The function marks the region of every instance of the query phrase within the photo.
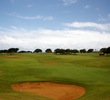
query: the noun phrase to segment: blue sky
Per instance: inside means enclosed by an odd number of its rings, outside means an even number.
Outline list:
[[[44,50],[48,48],[56,49],[57,48],[63,48],[80,49],[84,48],[89,49],[87,48],[99,49],[103,47],[106,47],[110,46],[110,0],[0,0],[0,49],[7,49],[11,47],[17,47],[21,49],[19,50],[33,50],[37,48],[40,48]]]

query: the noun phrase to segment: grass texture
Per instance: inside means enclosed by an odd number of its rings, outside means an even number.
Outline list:
[[[17,83],[31,81],[49,81],[61,83],[70,84],[74,84],[83,86],[87,90],[85,95],[80,98],[76,99],[79,100],[110,100],[110,55],[102,56],[100,56],[96,53],[92,53],[72,55],[58,55],[50,53],[51,54],[43,53],[41,54],[16,54],[12,55],[4,54],[0,54],[0,100],[51,100],[51,99],[44,97],[39,96],[27,93],[15,92],[17,91],[12,90],[11,85]]]

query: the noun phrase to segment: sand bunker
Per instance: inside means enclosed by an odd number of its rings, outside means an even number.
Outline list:
[[[32,93],[37,95],[46,97],[50,98],[54,100],[72,100],[80,97],[85,94],[86,90],[82,87],[74,85],[61,84],[52,82],[25,82],[27,83],[23,83],[12,85],[12,89],[17,91],[24,92]]]

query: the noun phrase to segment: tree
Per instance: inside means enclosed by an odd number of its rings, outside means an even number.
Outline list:
[[[65,49],[60,49],[60,54],[65,54]]]
[[[107,54],[107,48],[101,48],[100,51],[101,52],[105,54],[106,52]]]
[[[71,50],[70,49],[66,49],[65,52],[65,54],[70,54],[71,52]]]
[[[44,51],[47,53],[52,53],[52,50],[49,48]]]
[[[55,54],[59,54],[57,53],[61,54],[65,54],[65,52],[68,52],[64,49],[56,49],[54,50]]]
[[[106,48],[101,48],[100,51],[101,52],[104,54],[109,54],[110,52],[110,47]]]
[[[94,49],[88,49],[88,51],[86,52],[90,53],[94,51]]]
[[[80,53],[86,53],[86,49],[82,49],[81,48]]]
[[[106,53],[109,54],[110,52],[110,48],[109,46],[106,50]]]
[[[72,49],[74,50],[68,49],[55,49],[54,51],[57,55],[57,53],[62,54],[70,54],[74,53],[75,54],[79,52],[77,49]]]
[[[0,50],[0,53],[8,53],[8,50],[4,49],[6,50]]]
[[[60,49],[58,48],[54,50],[54,52],[55,54],[60,53]]]
[[[74,55],[79,52],[77,49],[70,50],[72,51],[70,52],[74,53]]]
[[[35,48],[34,53],[42,53],[42,50],[40,49],[36,49]]]
[[[22,51],[17,52],[19,53],[32,53],[32,51],[27,51],[22,50]]]
[[[18,48],[9,48],[8,51],[8,53],[18,53],[16,52],[20,49]]]
[[[17,53],[26,53],[26,51],[20,51]]]

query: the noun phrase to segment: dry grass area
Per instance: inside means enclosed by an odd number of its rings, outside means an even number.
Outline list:
[[[52,65],[54,65],[58,63],[56,62],[43,62],[43,64]]]
[[[41,96],[47,97],[55,100],[72,100],[80,97],[85,94],[86,90],[82,87],[74,85],[62,84],[51,82],[27,82],[25,83],[21,83],[12,85],[12,89],[16,91],[31,93]]]
[[[2,56],[4,57],[0,57],[1,58],[20,58],[17,56]]]

